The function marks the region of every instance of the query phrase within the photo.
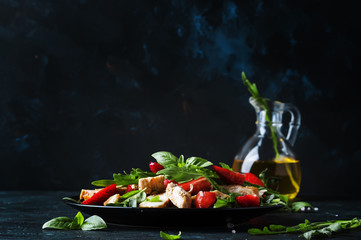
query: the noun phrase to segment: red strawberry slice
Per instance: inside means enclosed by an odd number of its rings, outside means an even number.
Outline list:
[[[258,185],[264,187],[264,183],[255,175],[251,173],[244,173],[245,177],[245,181],[248,181],[249,183]]]
[[[212,206],[216,201],[216,195],[214,192],[204,191],[199,191],[197,195],[196,194],[195,203],[195,207],[198,208],[208,208]]]
[[[199,178],[185,183],[179,184],[185,191],[190,191],[192,188],[191,195],[195,195],[200,191],[210,191],[211,189],[211,184],[205,177],[201,177]],[[192,185],[193,187],[190,186]]]
[[[255,207],[259,206],[260,201],[259,197],[253,194],[249,195],[240,196],[236,197],[236,199],[238,203],[239,206],[244,207]]]
[[[102,189],[96,193],[90,198],[82,202],[82,204],[89,205],[102,205],[108,198],[117,193],[117,191],[116,184],[114,183]]]
[[[165,168],[160,164],[156,162],[150,162],[149,166],[150,170],[154,173],[156,173],[161,170]]]
[[[166,187],[167,189],[167,185],[170,183],[174,183],[178,185],[178,183],[174,180],[165,179],[164,182],[165,189]]]
[[[245,177],[244,175],[238,172],[233,171],[214,165],[212,167],[214,171],[215,171],[222,181],[226,183],[227,184],[237,184],[241,185],[244,183]]]
[[[127,190],[127,192],[134,191],[132,190],[137,190],[137,188],[136,184],[130,184],[132,185],[128,185]]]

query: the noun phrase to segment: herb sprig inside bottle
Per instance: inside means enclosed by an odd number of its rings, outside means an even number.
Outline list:
[[[261,108],[266,111],[265,118],[271,133],[271,136],[276,157],[275,156],[275,160],[279,158],[279,153],[277,145],[278,145],[276,134],[276,129],[272,124],[271,113],[266,99],[260,96],[259,92],[255,83],[251,83],[247,78],[244,72],[242,72],[242,80],[243,84],[247,87],[252,96]]]

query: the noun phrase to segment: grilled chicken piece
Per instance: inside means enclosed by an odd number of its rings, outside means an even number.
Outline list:
[[[170,200],[166,193],[162,193],[164,194],[154,195],[148,196],[147,199],[150,199],[154,197],[159,196],[159,202],[155,202],[145,201],[141,202],[138,206],[142,208],[165,208],[169,206],[170,204]]]
[[[192,203],[192,201],[191,194],[183,189],[183,188],[173,183],[169,183],[167,186],[166,190],[166,194],[174,205],[179,208],[190,208]]]
[[[229,197],[229,195],[223,193],[217,190],[213,190],[215,191],[211,191],[215,193],[217,198],[225,199]]]
[[[165,188],[164,183],[164,175],[160,175],[155,177],[151,177],[143,178],[139,179],[138,185],[138,189],[141,190],[146,189],[144,192],[147,194],[155,194],[164,192]]]
[[[261,198],[262,196],[262,194],[260,194],[257,188],[252,186],[248,186],[244,187],[240,185],[224,185],[223,187],[230,193],[235,193],[243,195],[250,195],[254,194],[259,197]]]
[[[115,194],[113,195],[106,200],[103,204],[105,206],[110,203],[114,203],[120,198],[120,194]]]
[[[102,189],[96,189],[92,190],[82,189],[79,197],[79,200],[84,200],[82,199],[86,200],[90,198],[96,193]]]

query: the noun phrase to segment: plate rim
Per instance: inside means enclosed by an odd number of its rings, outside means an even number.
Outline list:
[[[228,211],[234,211],[239,210],[243,211],[247,210],[274,209],[279,209],[283,207],[285,205],[278,204],[280,205],[261,206],[253,207],[249,207],[227,208],[178,208],[174,207],[166,208],[152,208],[130,207],[114,206],[94,205],[85,205],[80,203],[76,203],[71,201],[67,199],[62,199],[67,205],[71,205],[86,208],[90,208],[111,209],[131,209],[138,210],[155,211],[153,210],[162,211],[192,211],[190,210],[197,211]],[[71,198],[76,199],[73,195]]]
[[[150,208],[130,207],[114,206],[92,205],[84,205],[80,203],[76,203],[67,199],[63,199],[64,203],[73,208],[90,215],[97,215],[103,218],[108,223],[125,226],[148,227],[192,227],[226,226],[229,222],[235,225],[241,224],[251,219],[280,209],[283,205],[260,206],[256,207],[217,208],[179,208],[175,207],[167,208]],[[119,215],[130,214],[132,217],[126,220],[116,217]],[[166,220],[171,217],[178,216],[170,222]],[[184,222],[185,218],[193,219],[192,220]],[[151,219],[157,219],[156,222],[148,221]],[[143,216],[141,221],[140,222],[138,216]],[[197,218],[192,217],[197,215]],[[214,216],[218,216],[215,219]]]

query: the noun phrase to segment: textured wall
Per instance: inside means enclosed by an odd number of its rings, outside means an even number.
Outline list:
[[[255,114],[248,102],[249,94],[240,81],[240,71],[245,71],[249,79],[257,83],[262,95],[270,98],[293,103],[301,109],[302,125],[295,147],[303,172],[302,195],[333,194],[335,185],[351,192],[355,187],[350,184],[361,171],[360,140],[360,128],[356,115],[360,106],[359,89],[354,84],[360,81],[360,44],[357,8],[329,2],[325,4],[319,1],[293,3],[286,1],[90,1],[0,0],[0,189],[77,189],[88,185],[92,180],[109,177],[112,173],[136,167],[146,169],[152,153],[161,150],[168,150],[177,155],[200,156],[214,162],[224,161],[232,165],[233,156],[255,130]]]

